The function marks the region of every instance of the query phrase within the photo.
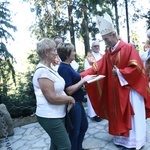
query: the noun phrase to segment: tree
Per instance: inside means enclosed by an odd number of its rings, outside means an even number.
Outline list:
[[[119,25],[119,20],[118,9],[117,0],[112,0],[112,5],[114,6],[115,10],[115,19],[117,31],[118,35],[120,34]]]
[[[69,26],[70,34],[71,43],[75,46],[75,34],[74,25],[73,12],[73,7],[74,7],[72,2],[70,1],[72,0],[69,0],[68,3],[68,15],[70,27]]]
[[[148,20],[146,20],[147,24],[147,30],[150,29],[150,11],[148,11],[147,14],[145,14],[142,16]]]
[[[7,95],[8,88],[10,79],[11,79],[10,75],[12,75],[12,78],[15,83],[15,72],[13,66],[13,64],[15,61],[13,57],[9,52],[6,46],[8,39],[13,39],[12,35],[8,32],[9,29],[13,29],[11,30],[16,31],[16,27],[11,24],[11,17],[10,12],[7,8],[7,7],[9,4],[9,2],[7,2],[3,1],[5,2],[0,2],[0,37],[1,41],[0,42],[0,78],[3,83],[3,88],[1,92],[2,92]]]
[[[30,2],[32,7],[31,10],[31,11],[36,13],[36,22],[33,26],[32,24],[31,28],[30,28],[32,32],[37,38],[37,39],[41,39],[43,37],[47,37],[52,38],[57,35],[62,36],[65,40],[65,36],[68,30],[69,30],[69,26],[68,15],[66,18],[66,14],[67,2],[65,1],[53,0],[47,1],[49,0],[23,0],[29,2]]]
[[[139,45],[140,41],[139,43],[139,38],[136,32],[132,30],[131,29],[131,34],[130,41],[131,39],[131,44],[133,44],[138,52],[140,52],[140,49],[142,49],[141,45]]]
[[[108,12],[110,14],[111,12],[109,8],[109,4],[111,4],[111,1],[107,0],[108,1],[98,0],[90,0],[92,1],[86,0],[83,0],[79,1],[77,6],[76,7],[75,12],[77,20],[78,27],[77,36],[78,37],[82,37],[83,41],[84,41],[85,49],[85,54],[86,56],[89,50],[90,52],[90,46],[89,44],[91,39],[96,39],[96,34],[99,33],[98,28],[97,30],[96,24],[97,23],[93,22],[93,17],[94,19],[95,15],[103,15],[103,13]]]
[[[94,27],[94,25],[90,26],[90,24],[94,24],[92,22],[92,17],[96,14],[102,15],[105,11],[107,11],[111,12],[109,8],[108,7],[108,3],[112,2],[108,0],[106,2],[102,0],[90,0],[92,1],[86,0],[80,0],[82,1],[74,0],[67,0],[69,1],[61,0],[63,1],[57,0],[49,0],[51,1],[45,0],[29,0],[34,6],[36,11],[37,21],[36,25],[34,26],[34,30],[33,30],[36,35],[38,35],[37,38],[45,36],[50,37],[50,38],[55,36],[54,35],[60,35],[66,36],[69,31],[70,35],[70,39],[71,41],[75,46],[76,48],[75,42],[75,38],[82,38],[84,42],[85,48],[85,55],[90,49],[89,42],[90,38],[90,34],[95,36],[94,33],[97,34],[97,30]],[[102,10],[97,11],[97,4],[101,9]]]
[[[125,4],[126,16],[126,20],[127,28],[127,32],[128,42],[130,42],[130,36],[129,25],[128,12],[128,2],[129,1],[125,0]]]
[[[83,15],[83,19],[82,20],[80,32],[82,37],[83,37],[84,41],[85,49],[85,54],[86,56],[89,50],[90,52],[89,38],[89,30],[88,26],[89,22],[87,10],[87,7],[85,3],[83,6],[82,4]]]

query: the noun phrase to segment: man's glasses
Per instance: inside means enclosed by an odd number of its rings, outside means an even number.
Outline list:
[[[99,45],[95,45],[92,47],[99,47]]]
[[[58,44],[62,46],[59,47],[67,47],[71,45],[71,43],[62,43]]]

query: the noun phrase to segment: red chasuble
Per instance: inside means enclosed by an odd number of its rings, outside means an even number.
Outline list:
[[[112,52],[108,49],[100,60],[94,63],[92,68],[90,68],[80,74],[83,77],[88,74],[98,74],[105,75],[106,77],[100,80],[86,85],[86,89],[91,101],[93,107],[97,115],[109,121],[109,133],[113,135],[129,136],[129,130],[132,130],[131,116],[134,115],[134,109],[131,104],[129,98],[130,89],[132,88],[144,97],[145,104],[146,110],[146,117],[150,117],[150,90],[148,86],[148,80],[144,68],[143,63],[140,58],[138,53],[133,46],[122,41],[121,40],[116,49]],[[115,64],[124,78],[129,84],[121,87],[118,77],[112,74],[112,69]]]

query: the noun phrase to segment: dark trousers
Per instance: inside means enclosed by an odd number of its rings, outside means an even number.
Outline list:
[[[70,134],[69,132],[69,136],[71,143],[71,150],[82,150],[82,144],[85,134],[86,130],[87,132],[88,124],[87,117],[83,106],[82,103],[83,102],[76,102],[72,109],[70,110],[69,115],[73,126],[73,130],[71,130]]]
[[[39,123],[47,133],[50,136],[51,142],[50,150],[71,150],[71,145],[68,134],[66,131],[66,129],[64,125],[64,118],[44,118],[37,116],[37,120]]]

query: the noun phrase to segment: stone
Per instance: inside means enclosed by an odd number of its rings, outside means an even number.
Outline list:
[[[35,114],[31,115],[26,117],[16,118],[13,119],[13,126],[14,128],[17,127],[23,126],[29,124],[37,122],[37,119]]]
[[[8,136],[12,136],[14,134],[13,127],[13,121],[10,115],[10,114],[7,109],[5,105],[4,104],[0,104],[0,138],[4,137]],[[3,133],[4,130],[4,134]],[[5,136],[3,135],[5,134]]]

